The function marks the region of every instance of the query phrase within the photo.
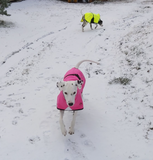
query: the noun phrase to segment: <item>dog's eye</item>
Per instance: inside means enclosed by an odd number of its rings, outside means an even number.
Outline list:
[[[72,96],[76,94],[76,92],[74,92],[71,94]]]
[[[67,92],[64,92],[65,95],[67,95]]]

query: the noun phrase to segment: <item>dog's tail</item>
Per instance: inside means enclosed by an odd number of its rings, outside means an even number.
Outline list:
[[[88,61],[86,62],[96,63],[98,66],[100,63],[90,60],[83,60],[78,63],[77,64],[75,67],[75,68],[79,68],[79,67],[82,63]]]
[[[82,8],[80,12],[83,17],[84,14],[82,12],[82,10],[85,8]]]

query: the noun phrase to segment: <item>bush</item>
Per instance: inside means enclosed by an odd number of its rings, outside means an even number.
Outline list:
[[[125,85],[129,84],[131,80],[129,78],[119,77],[120,78],[115,78],[108,83],[111,84],[120,84]]]
[[[8,8],[10,5],[9,1],[10,2],[9,0],[0,0],[0,14],[3,15],[10,16],[10,14],[8,14],[6,8]]]

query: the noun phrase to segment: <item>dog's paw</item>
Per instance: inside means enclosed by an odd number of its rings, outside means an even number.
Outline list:
[[[74,134],[74,129],[71,129],[71,126],[69,132],[70,135]]]
[[[61,125],[61,131],[64,136],[68,135],[67,134],[67,130],[66,130],[64,125]]]
[[[67,133],[66,129],[64,129],[63,128],[62,133],[65,137],[67,134]]]

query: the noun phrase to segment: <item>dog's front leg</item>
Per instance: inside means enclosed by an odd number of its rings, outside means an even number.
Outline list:
[[[92,25],[90,22],[90,26],[91,30],[93,30]]]
[[[66,136],[67,132],[65,128],[64,122],[63,121],[64,111],[60,111],[60,119],[59,123],[60,121],[60,126],[62,134],[65,136]]]
[[[97,23],[95,29],[99,26],[98,25]]]
[[[76,117],[76,113],[77,115],[76,111],[73,111],[73,118],[71,124],[71,126],[69,132],[70,135],[74,134],[74,129]]]
[[[87,23],[84,19],[82,26],[82,32],[84,32],[84,28],[87,24]]]

